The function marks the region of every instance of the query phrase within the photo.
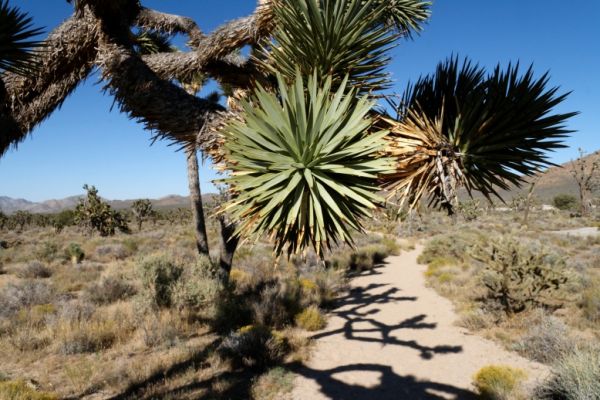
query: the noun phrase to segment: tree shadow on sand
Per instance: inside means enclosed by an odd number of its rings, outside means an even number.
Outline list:
[[[373,305],[404,301],[410,302],[416,301],[418,297],[398,296],[400,289],[392,287],[386,289],[387,284],[377,284],[373,283],[363,287],[354,288],[346,295],[338,299],[332,314],[345,320],[343,327],[318,333],[312,337],[318,339],[342,333],[347,340],[351,340],[380,343],[384,345],[393,345],[409,347],[419,352],[422,359],[431,359],[436,354],[457,353],[462,351],[462,346],[439,345],[434,347],[421,345],[416,340],[401,340],[393,336],[394,332],[405,329],[435,329],[438,324],[425,322],[427,316],[422,314],[400,321],[396,324],[389,325],[378,320],[376,315],[381,311]]]
[[[473,392],[450,385],[427,381],[420,381],[411,376],[401,376],[394,373],[391,367],[375,364],[354,364],[342,366],[327,370],[316,370],[297,364],[290,367],[294,372],[317,383],[320,388],[320,392],[328,398],[338,400],[435,400],[452,398],[458,400],[466,400],[477,399]],[[347,383],[334,375],[354,372],[374,372],[379,374],[379,381],[377,385],[370,387],[366,387]]]

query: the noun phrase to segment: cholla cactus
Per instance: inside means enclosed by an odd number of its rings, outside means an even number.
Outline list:
[[[513,237],[503,237],[491,241],[487,247],[476,247],[470,256],[484,264],[484,269],[482,279],[488,290],[488,298],[498,301],[507,315],[518,313],[535,306],[560,308],[556,294],[560,287],[567,282],[567,277],[564,271],[565,263],[564,259],[550,253],[538,245],[533,243],[528,246]]]

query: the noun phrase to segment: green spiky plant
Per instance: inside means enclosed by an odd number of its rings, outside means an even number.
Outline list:
[[[34,37],[42,33],[42,29],[33,27],[32,18],[18,9],[8,5],[8,0],[0,0],[0,72],[5,71],[20,74],[26,74],[36,67],[37,64],[33,50],[41,46],[41,42],[34,39]]]
[[[332,78],[328,78],[322,87],[318,86],[316,72],[305,83],[299,72],[294,82],[289,85],[282,76],[278,75],[279,90],[276,94],[259,87],[251,101],[243,102],[243,121],[233,123],[225,130],[227,155],[226,168],[231,171],[231,176],[224,180],[238,196],[223,209],[231,212],[232,217],[241,221],[237,232],[256,235],[270,234],[274,240],[276,253],[281,253],[286,248],[290,255],[312,245],[319,254],[339,241],[352,242],[351,230],[361,230],[360,218],[369,216],[381,201],[378,195],[377,177],[391,170],[391,161],[379,155],[384,149],[386,131],[373,132],[369,130],[372,122],[367,116],[374,104],[366,97],[356,98],[356,89],[347,89],[347,79],[341,82],[336,93],[331,95]]]
[[[341,240],[351,243],[351,232],[361,228],[360,222],[379,202],[374,193],[381,188],[402,200],[400,206],[415,207],[423,197],[453,213],[458,204],[457,193],[462,186],[470,194],[477,190],[489,199],[513,184],[518,186],[529,176],[550,163],[545,153],[562,146],[561,141],[569,132],[563,124],[576,113],[552,114],[552,109],[566,98],[554,88],[547,89],[548,75],[536,79],[531,69],[521,74],[518,67],[497,68],[490,74],[467,61],[461,65],[456,57],[441,63],[435,73],[410,86],[397,107],[398,115],[394,118],[374,106],[377,92],[389,83],[385,68],[389,60],[388,51],[401,36],[417,31],[428,14],[428,3],[411,1],[320,0],[300,0],[292,2],[279,2],[275,12],[277,24],[272,43],[259,53],[259,63],[267,74],[277,75],[278,86],[257,89],[245,106],[238,120],[225,128],[225,168],[233,173],[227,180],[234,198],[226,209],[242,222],[237,233],[271,234],[277,251],[297,252],[312,244],[319,253]],[[303,155],[324,147],[318,143],[323,138],[309,131],[327,131],[327,123],[316,117],[314,127],[306,128],[318,99],[328,99],[327,90],[343,97],[347,107],[344,118],[338,118],[332,140],[361,125],[360,141],[374,140],[377,149],[369,153],[371,169],[368,186],[355,181],[357,174],[343,164],[348,176],[328,176],[321,184],[328,191],[311,190],[314,164],[303,162]],[[337,151],[347,156],[344,163],[363,162],[352,153],[358,149],[341,138]],[[359,192],[354,187],[369,191],[373,197],[364,197],[368,204],[351,197]],[[321,158],[319,162],[340,164],[337,160]],[[394,162],[394,173],[388,173],[390,157]],[[381,139],[387,143],[382,153]],[[321,168],[333,171],[326,163]],[[312,78],[302,80],[298,74]],[[316,220],[321,211],[324,218]]]

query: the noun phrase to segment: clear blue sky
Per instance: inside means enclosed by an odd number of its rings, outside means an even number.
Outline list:
[[[394,60],[390,67],[398,91],[402,91],[408,81],[433,71],[437,63],[453,53],[468,57],[491,69],[499,62],[504,65],[511,61],[519,61],[525,66],[533,63],[537,74],[551,70],[551,84],[573,93],[557,111],[580,111],[581,115],[571,120],[569,127],[577,131],[568,142],[569,148],[553,154],[552,161],[563,162],[575,157],[577,146],[591,151],[599,149],[600,107],[600,41],[600,0],[512,0],[492,1],[470,0],[438,0],[434,2],[432,18],[422,34],[411,41],[402,42],[393,54]],[[36,201],[79,194],[84,183],[95,184],[104,197],[114,199],[147,197],[155,198],[171,194],[187,194],[185,156],[165,141],[150,145],[150,134],[115,109],[111,111],[112,97],[102,94],[97,76],[92,76],[47,120],[21,145],[0,159],[0,195],[23,198]],[[181,0],[175,1],[141,0],[145,6],[194,18],[207,33],[224,21],[248,14],[253,10],[254,0]],[[71,13],[71,6],[64,0],[13,0],[9,2],[32,14],[36,25],[52,29]],[[202,189],[206,192],[214,190],[210,182],[216,176],[207,164],[201,171]]]

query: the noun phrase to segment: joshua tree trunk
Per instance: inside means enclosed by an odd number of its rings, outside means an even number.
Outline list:
[[[209,256],[209,250],[208,239],[205,222],[199,178],[199,171],[197,153],[195,148],[189,147],[186,150],[189,189],[192,214],[198,252],[202,255]]]
[[[233,258],[239,242],[239,236],[234,235],[237,227],[235,223],[230,220],[226,215],[220,215],[218,219],[220,224],[221,232],[220,268],[221,276],[224,281],[228,281],[230,272],[232,267]]]

